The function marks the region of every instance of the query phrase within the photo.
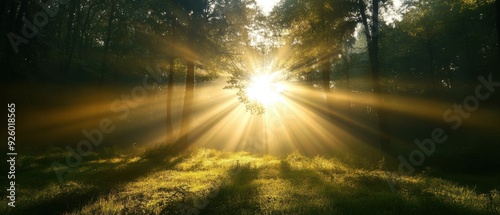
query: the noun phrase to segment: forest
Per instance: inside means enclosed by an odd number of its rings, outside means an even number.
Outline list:
[[[1,188],[5,190],[0,207],[1,214],[386,214],[500,214],[500,29],[500,1],[494,0],[132,0],[1,0],[0,5],[0,93],[3,105],[2,141]]]

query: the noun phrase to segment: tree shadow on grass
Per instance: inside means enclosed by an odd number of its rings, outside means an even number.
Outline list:
[[[230,215],[239,214],[253,214],[253,212],[259,210],[258,205],[254,204],[249,204],[249,202],[258,196],[257,186],[251,182],[257,179],[260,170],[258,169],[247,166],[243,166],[235,169],[229,180],[229,184],[222,186],[216,196],[211,200],[206,208],[200,211],[200,214],[217,214],[222,215],[226,214]]]
[[[292,186],[290,190],[292,199],[302,199],[289,211],[281,211],[283,212],[297,214],[318,214],[322,213],[337,214],[366,214],[369,210],[371,214],[477,214],[477,212],[458,204],[451,204],[431,193],[423,192],[420,186],[409,188],[415,191],[411,194],[398,192],[392,192],[387,186],[387,181],[378,174],[362,173],[334,173],[320,172],[314,169],[300,169],[292,167],[287,161],[282,161],[281,168],[283,178],[291,182]],[[338,180],[333,179],[337,177]]]

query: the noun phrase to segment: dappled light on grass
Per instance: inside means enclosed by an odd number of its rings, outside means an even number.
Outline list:
[[[165,214],[186,213],[190,211],[199,211],[210,214],[233,214],[237,210],[241,214],[268,214],[272,213],[299,214],[313,214],[317,213],[342,214],[359,212],[360,208],[373,208],[375,214],[397,214],[407,212],[425,212],[466,214],[471,213],[488,214],[488,198],[477,193],[473,189],[459,186],[450,182],[425,176],[401,177],[395,181],[396,185],[406,188],[398,192],[392,192],[386,185],[386,173],[376,170],[361,170],[350,166],[335,158],[329,159],[321,157],[307,158],[295,152],[286,157],[258,156],[247,153],[233,153],[204,149],[196,149],[186,159],[171,168],[144,176],[107,195],[95,200],[76,212],[80,214],[140,213]],[[499,200],[497,195],[495,201]]]
[[[61,184],[55,183],[49,165],[44,165],[55,159],[64,159],[64,154],[44,157],[26,155],[20,160],[21,164],[36,161],[42,165],[36,167],[26,166],[22,167],[23,177],[18,179],[23,186],[19,187],[19,211],[29,211],[44,205],[64,206],[67,210],[46,208],[46,213],[103,214],[166,214],[187,213],[195,209],[207,214],[233,214],[238,211],[242,214],[346,214],[358,213],[363,208],[373,208],[375,214],[427,213],[454,214],[487,214],[491,211],[500,211],[500,195],[492,193],[491,198],[473,188],[423,174],[391,178],[398,190],[394,193],[387,185],[388,173],[377,169],[369,163],[357,164],[345,158],[335,157],[331,158],[322,156],[306,157],[297,152],[284,156],[258,155],[246,152],[224,152],[203,148],[193,149],[178,155],[169,154],[167,146],[151,146],[132,150],[117,150],[113,153],[90,156],[76,171],[67,175],[67,181]],[[0,211],[7,211],[6,204],[2,204]],[[35,189],[41,185],[45,189]],[[361,157],[354,157],[355,161]]]

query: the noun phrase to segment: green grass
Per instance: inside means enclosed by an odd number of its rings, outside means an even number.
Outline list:
[[[372,168],[356,168],[337,158],[306,157],[296,153],[281,157],[258,155],[242,152],[223,152],[207,149],[195,149],[180,155],[167,155],[168,148],[162,149],[157,147],[149,150],[139,150],[123,152],[108,150],[107,153],[95,154],[85,157],[85,162],[76,168],[74,172],[67,175],[65,183],[58,183],[55,175],[50,168],[51,161],[64,161],[64,152],[57,150],[48,151],[45,155],[32,156],[24,155],[19,162],[17,204],[14,210],[7,206],[6,198],[1,199],[0,214],[188,214],[197,212],[204,214],[400,214],[500,214],[500,197],[494,190],[491,194],[481,193],[473,187],[424,174],[408,177],[392,177],[392,174]],[[392,191],[388,184],[388,177],[392,178],[396,190]]]

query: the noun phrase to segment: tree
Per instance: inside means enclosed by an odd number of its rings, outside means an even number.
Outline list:
[[[364,0],[359,0],[359,11],[361,16],[361,20],[363,25],[365,29],[365,34],[367,41],[368,50],[370,61],[372,77],[372,81],[373,91],[375,98],[375,106],[377,110],[379,121],[379,126],[380,132],[379,136],[381,145],[381,149],[384,151],[388,151],[391,143],[391,139],[389,133],[389,128],[386,116],[386,111],[382,97],[382,93],[380,84],[379,61],[379,22],[380,24],[379,15],[379,0],[372,0],[371,23],[370,27],[368,23],[368,18],[366,14],[366,5]]]
[[[318,68],[321,74],[321,87],[325,95],[326,110],[330,118],[333,118],[330,98],[332,65],[333,57],[341,54],[341,48],[346,41],[342,35],[352,35],[356,26],[356,22],[352,14],[356,9],[356,5],[352,1],[340,0],[327,0],[315,1],[293,0],[287,0],[282,2],[279,6],[273,13],[275,22],[282,28],[285,33],[287,38],[286,45],[290,46],[294,55],[290,57],[292,71],[297,73]]]
[[[109,6],[110,8],[108,14],[108,18],[105,36],[103,52],[103,56],[101,70],[101,82],[100,80],[101,85],[103,85],[105,80],[105,73],[106,71],[109,67],[110,59],[109,52],[112,33],[113,25],[113,21],[115,17],[115,11],[117,6],[116,4],[116,0],[110,0]]]
[[[496,6],[496,15],[497,13],[496,19],[497,17],[496,22],[497,32],[498,44],[500,44],[500,0],[496,0],[495,4]],[[498,50],[499,48],[499,52],[500,54],[500,45],[497,47],[499,47]]]
[[[238,100],[245,105],[247,111],[254,115],[259,115],[265,112],[264,106],[258,102],[250,99],[246,93],[246,89],[250,82],[252,77],[255,73],[262,72],[272,66],[264,66],[272,60],[266,59],[270,51],[269,34],[263,33],[269,30],[267,24],[266,19],[262,13],[258,10],[257,5],[253,0],[247,1],[235,0],[220,8],[227,17],[225,26],[229,29],[226,39],[223,43],[227,52],[222,60],[227,62],[227,67],[223,69],[228,71],[230,75],[225,89],[233,89],[237,91]]]
[[[231,19],[235,14],[230,13],[232,7],[246,7],[246,1],[234,0],[236,1],[217,1],[192,0],[181,3],[181,8],[183,8],[183,13],[187,14],[185,23],[187,51],[182,54],[187,64],[186,84],[180,133],[180,137],[178,143],[180,149],[188,147],[191,143],[189,139],[189,130],[192,114],[192,109],[194,97],[195,79],[195,68],[196,66],[215,73],[228,68],[232,58],[239,53],[231,53],[232,51],[237,52],[241,52],[245,50],[236,50],[231,47],[231,35],[235,35],[237,27],[236,19]],[[246,14],[240,14],[239,17],[243,16]]]

